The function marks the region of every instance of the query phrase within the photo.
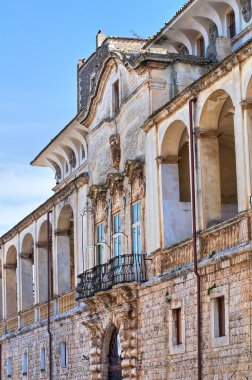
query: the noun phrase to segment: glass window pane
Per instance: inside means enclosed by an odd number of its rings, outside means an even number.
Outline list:
[[[137,204],[137,221],[140,222],[141,218],[141,214],[140,203],[139,201]]]
[[[141,252],[141,236],[140,225],[138,225],[137,228],[137,253],[140,254]]]
[[[10,377],[12,376],[12,361],[10,357],[8,358],[7,359],[7,376]]]
[[[45,348],[41,348],[40,355],[40,364],[41,362],[40,367],[41,371],[45,371]]]
[[[61,365],[62,367],[66,367],[66,344],[67,343],[63,342],[60,344],[61,350]]]

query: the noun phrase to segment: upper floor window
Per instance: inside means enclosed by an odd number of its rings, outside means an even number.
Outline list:
[[[99,223],[97,226],[97,241],[96,248],[97,246],[96,253],[96,265],[100,265],[105,263],[105,259],[104,242],[104,223]]]
[[[118,112],[120,104],[119,101],[120,101],[119,92],[119,80],[116,80],[113,85],[112,94],[112,102],[113,114],[116,114]]]
[[[121,213],[118,213],[113,216],[113,245],[114,257],[118,257],[122,255],[122,237],[121,218]]]
[[[231,12],[227,14],[227,19],[228,31],[228,35],[231,39],[232,38],[236,35],[236,28],[235,19],[235,15],[234,11],[231,11]]]
[[[140,200],[132,205],[132,247],[133,255],[136,255],[141,254],[141,210],[140,205],[141,207]]]
[[[203,36],[199,37],[201,38],[198,38],[197,43],[197,53],[199,57],[204,57],[205,55],[205,45]]]

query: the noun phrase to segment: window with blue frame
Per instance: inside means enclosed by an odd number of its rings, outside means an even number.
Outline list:
[[[141,208],[140,201],[137,202],[133,204],[132,205],[132,252],[135,258],[135,260],[139,261],[140,257],[139,256],[141,253]]]
[[[104,223],[99,223],[97,226],[97,246],[96,253],[97,251],[96,265],[101,265],[105,263],[105,259],[104,240]]]
[[[121,257],[122,255],[122,234],[121,217],[121,213],[118,213],[113,216],[113,249],[114,257]]]

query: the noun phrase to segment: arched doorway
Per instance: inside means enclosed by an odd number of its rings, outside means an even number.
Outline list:
[[[121,357],[121,351],[120,340],[117,329],[115,327],[112,332],[112,333],[109,346],[108,363],[108,380],[122,380],[122,376]]]

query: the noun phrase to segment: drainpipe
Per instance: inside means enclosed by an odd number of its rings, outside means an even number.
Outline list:
[[[50,214],[52,214],[52,210],[50,210],[47,214],[47,265],[48,277],[47,275],[48,284],[47,282],[48,288],[48,297],[47,308],[48,306],[47,315],[47,326],[49,341],[49,380],[53,380],[52,371],[52,336],[50,328],[50,311],[51,303],[50,305],[51,297],[51,265],[50,244]]]
[[[192,218],[192,224],[193,246],[193,256],[194,272],[196,277],[197,285],[197,358],[198,376],[198,380],[201,380],[202,376],[202,368],[201,345],[201,297],[200,293],[201,289],[200,275],[198,271],[197,256],[197,243],[196,220],[196,207],[195,184],[195,168],[194,145],[193,118],[193,104],[197,103],[197,98],[195,97],[189,101],[189,136],[190,156],[191,186],[191,196]]]

